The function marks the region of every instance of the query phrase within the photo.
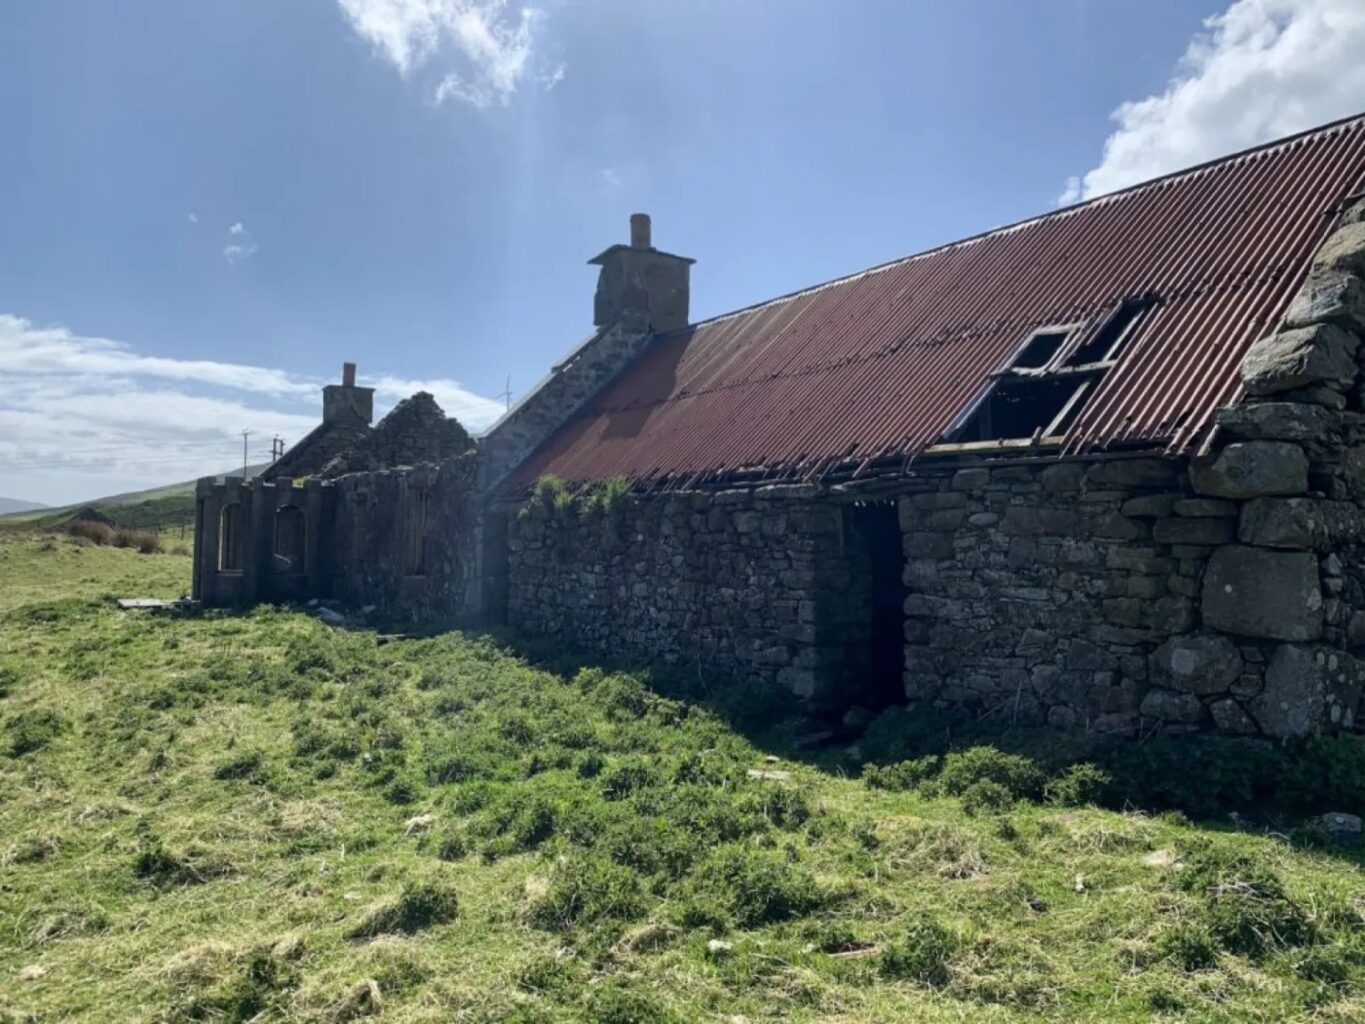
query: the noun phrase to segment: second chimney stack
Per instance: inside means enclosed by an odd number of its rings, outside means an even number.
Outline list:
[[[651,232],[651,224],[650,215],[643,213],[635,213],[630,216],[630,244],[633,249],[652,249]]]

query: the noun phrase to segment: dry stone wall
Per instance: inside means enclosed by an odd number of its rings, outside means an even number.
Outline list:
[[[708,681],[728,685],[775,683],[816,701],[850,692],[860,684],[867,660],[867,580],[845,556],[840,510],[800,488],[767,488],[759,490],[618,497],[609,507],[593,509],[589,504],[536,502],[512,514],[509,527],[508,620],[514,627],[620,657],[696,667]]]
[[[1213,704],[1254,690],[1259,655],[1227,639],[1198,634],[1200,580],[1216,546],[1234,538],[1236,509],[1230,502],[1197,498],[1185,478],[1182,462],[1145,458],[1097,462],[967,468],[940,480],[936,490],[901,499],[906,556],[906,688],[909,699],[1000,721],[1136,734],[1145,718],[1185,730],[1210,723]]]

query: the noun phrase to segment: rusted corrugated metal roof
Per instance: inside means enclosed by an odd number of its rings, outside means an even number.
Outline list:
[[[523,485],[544,472],[579,482],[624,475],[635,481],[688,481],[740,472],[810,473],[910,456],[937,442],[1030,333],[1041,326],[1082,321],[1095,331],[1123,300],[1146,294],[1157,299],[1066,435],[1069,448],[1137,444],[1181,452],[1206,437],[1215,409],[1240,397],[1239,362],[1251,343],[1279,320],[1343,199],[1355,191],[1365,171],[1365,117],[1360,117],[694,325],[661,338],[524,464],[512,480]]]

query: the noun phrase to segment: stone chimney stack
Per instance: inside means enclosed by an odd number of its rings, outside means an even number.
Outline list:
[[[637,212],[630,217],[630,245],[616,244],[588,262],[600,267],[594,306],[594,324],[602,328],[618,324],[631,331],[661,333],[678,329],[689,324],[690,267],[695,260],[656,250],[652,245],[650,216]]]
[[[323,389],[323,421],[330,422],[345,418],[358,418],[367,425],[373,420],[373,402],[374,388],[356,387],[356,363],[347,362],[343,364],[342,383],[326,385]]]
[[[633,249],[647,250],[652,248],[651,237],[651,221],[649,215],[644,213],[635,213],[630,216],[630,244]]]

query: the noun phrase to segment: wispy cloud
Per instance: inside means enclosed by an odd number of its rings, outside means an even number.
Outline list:
[[[198,224],[200,219],[197,213],[193,211],[189,211],[186,216],[190,224]]]
[[[532,6],[512,8],[507,0],[337,0],[354,31],[371,43],[405,78],[430,65],[440,76],[430,94],[435,104],[456,101],[478,108],[507,103],[528,80],[549,89],[564,76],[563,64],[545,70],[537,66],[535,41],[542,11]]]
[[[257,252],[258,247],[253,236],[240,221],[231,225],[227,230],[228,239],[222,250],[223,255],[230,265],[234,265],[251,257]]]
[[[148,355],[112,339],[77,334],[63,326],[38,327],[22,317],[0,313],[0,373],[6,384],[0,395],[0,477],[4,496],[59,503],[222,471],[240,462],[243,428],[252,431],[250,461],[267,461],[270,437],[277,433],[292,444],[318,423],[322,379],[287,373],[281,369],[207,360],[187,360]],[[360,381],[376,387],[379,414],[415,390],[430,390],[448,412],[476,431],[489,424],[503,411],[500,403],[472,393],[451,379],[409,380],[389,373]]]
[[[1164,93],[1121,104],[1111,115],[1118,126],[1105,142],[1101,161],[1092,170],[1069,179],[1059,201],[1065,204],[1105,193],[1359,111],[1365,106],[1365,63],[1359,56],[1365,47],[1365,4],[1358,0],[1235,0],[1225,11],[1206,20],[1204,30],[1194,37]]]

